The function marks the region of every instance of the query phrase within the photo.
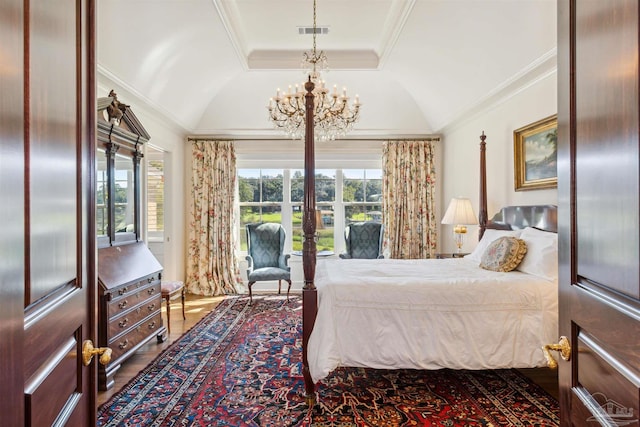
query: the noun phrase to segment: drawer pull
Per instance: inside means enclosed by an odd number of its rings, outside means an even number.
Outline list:
[[[153,321],[148,325],[149,329],[153,330],[154,328],[155,330],[156,322],[155,320]]]
[[[156,288],[154,287],[149,289],[147,290],[149,291],[147,291],[150,296],[152,294],[155,293]]]
[[[121,302],[118,305],[118,306],[120,309],[124,309],[127,305],[128,304],[127,300],[125,300]]]
[[[124,319],[118,323],[120,328],[124,328],[128,323],[129,322],[128,318],[126,318]]]
[[[149,304],[148,309],[150,311],[154,311],[156,306],[156,304],[154,303],[150,305]]]
[[[123,287],[125,288],[121,288],[118,292],[119,295],[123,295],[128,292],[128,287]]]
[[[147,280],[148,283],[152,283],[154,279],[154,277],[149,277]]]
[[[128,339],[125,339],[124,341],[119,344],[119,348],[122,349],[126,349],[124,348],[128,347],[129,342]]]

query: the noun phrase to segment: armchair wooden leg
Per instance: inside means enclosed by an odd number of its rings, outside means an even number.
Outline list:
[[[167,324],[167,330],[170,334],[170,295],[165,295],[164,298],[166,302]]]
[[[250,305],[252,305],[252,286],[255,282],[254,280],[253,282],[249,282],[248,285],[250,300],[249,306]]]
[[[186,320],[185,309],[185,290],[184,288],[182,289],[181,298],[182,308],[183,320]]]
[[[282,294],[281,293],[281,280],[278,280],[279,287],[278,288],[278,295]]]
[[[289,301],[289,295],[292,283],[292,281],[290,280],[288,280],[287,298],[287,301]]]

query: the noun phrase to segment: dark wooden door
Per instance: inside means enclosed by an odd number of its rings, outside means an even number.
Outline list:
[[[640,393],[640,163],[639,28],[639,5],[637,0],[560,0],[558,10],[559,192],[560,335],[567,336],[571,346],[570,361],[559,361],[561,413],[563,425],[639,425]]]
[[[86,367],[82,361],[82,348],[84,340],[95,339],[96,272],[93,203],[95,134],[94,7],[92,0],[3,0],[0,4],[0,376],[0,426],[95,425],[95,366]]]

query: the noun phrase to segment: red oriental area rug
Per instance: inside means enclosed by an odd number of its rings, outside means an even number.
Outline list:
[[[558,426],[558,402],[538,386],[515,370],[470,371],[444,370],[431,371],[340,368],[318,385],[318,404],[310,411],[304,403],[304,388],[301,370],[301,297],[292,297],[289,302],[278,296],[254,297],[254,304],[250,307],[248,297],[229,297],[182,337],[168,348],[150,365],[98,410],[98,426],[341,426]]]

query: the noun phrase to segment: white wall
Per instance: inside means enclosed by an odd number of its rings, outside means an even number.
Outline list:
[[[510,205],[557,204],[557,189],[514,191],[514,148],[513,131],[534,122],[557,113],[557,80],[555,71],[543,77],[513,94],[494,103],[473,116],[460,120],[443,131],[443,149],[444,163],[441,178],[444,209],[451,198],[458,196],[470,198],[477,216],[479,203],[479,144],[482,131],[487,135],[486,144],[487,178],[487,205],[489,219],[502,207]],[[455,248],[452,236],[452,226],[442,226],[441,235],[441,247],[444,252],[453,252]],[[478,226],[471,226],[462,252],[469,252],[476,246]]]
[[[112,88],[117,93],[119,101],[129,105],[142,124],[150,135],[149,143],[165,151],[165,224],[163,256],[163,278],[167,280],[185,280],[185,258],[186,248],[185,225],[187,198],[184,189],[186,132],[175,125],[173,121],[168,119],[160,112],[155,110],[126,89],[98,74],[97,98],[107,96]],[[146,188],[143,184],[142,197],[143,239],[145,236],[144,223],[146,204]],[[143,177],[146,175],[146,169],[143,168]],[[147,181],[143,178],[143,183]]]

